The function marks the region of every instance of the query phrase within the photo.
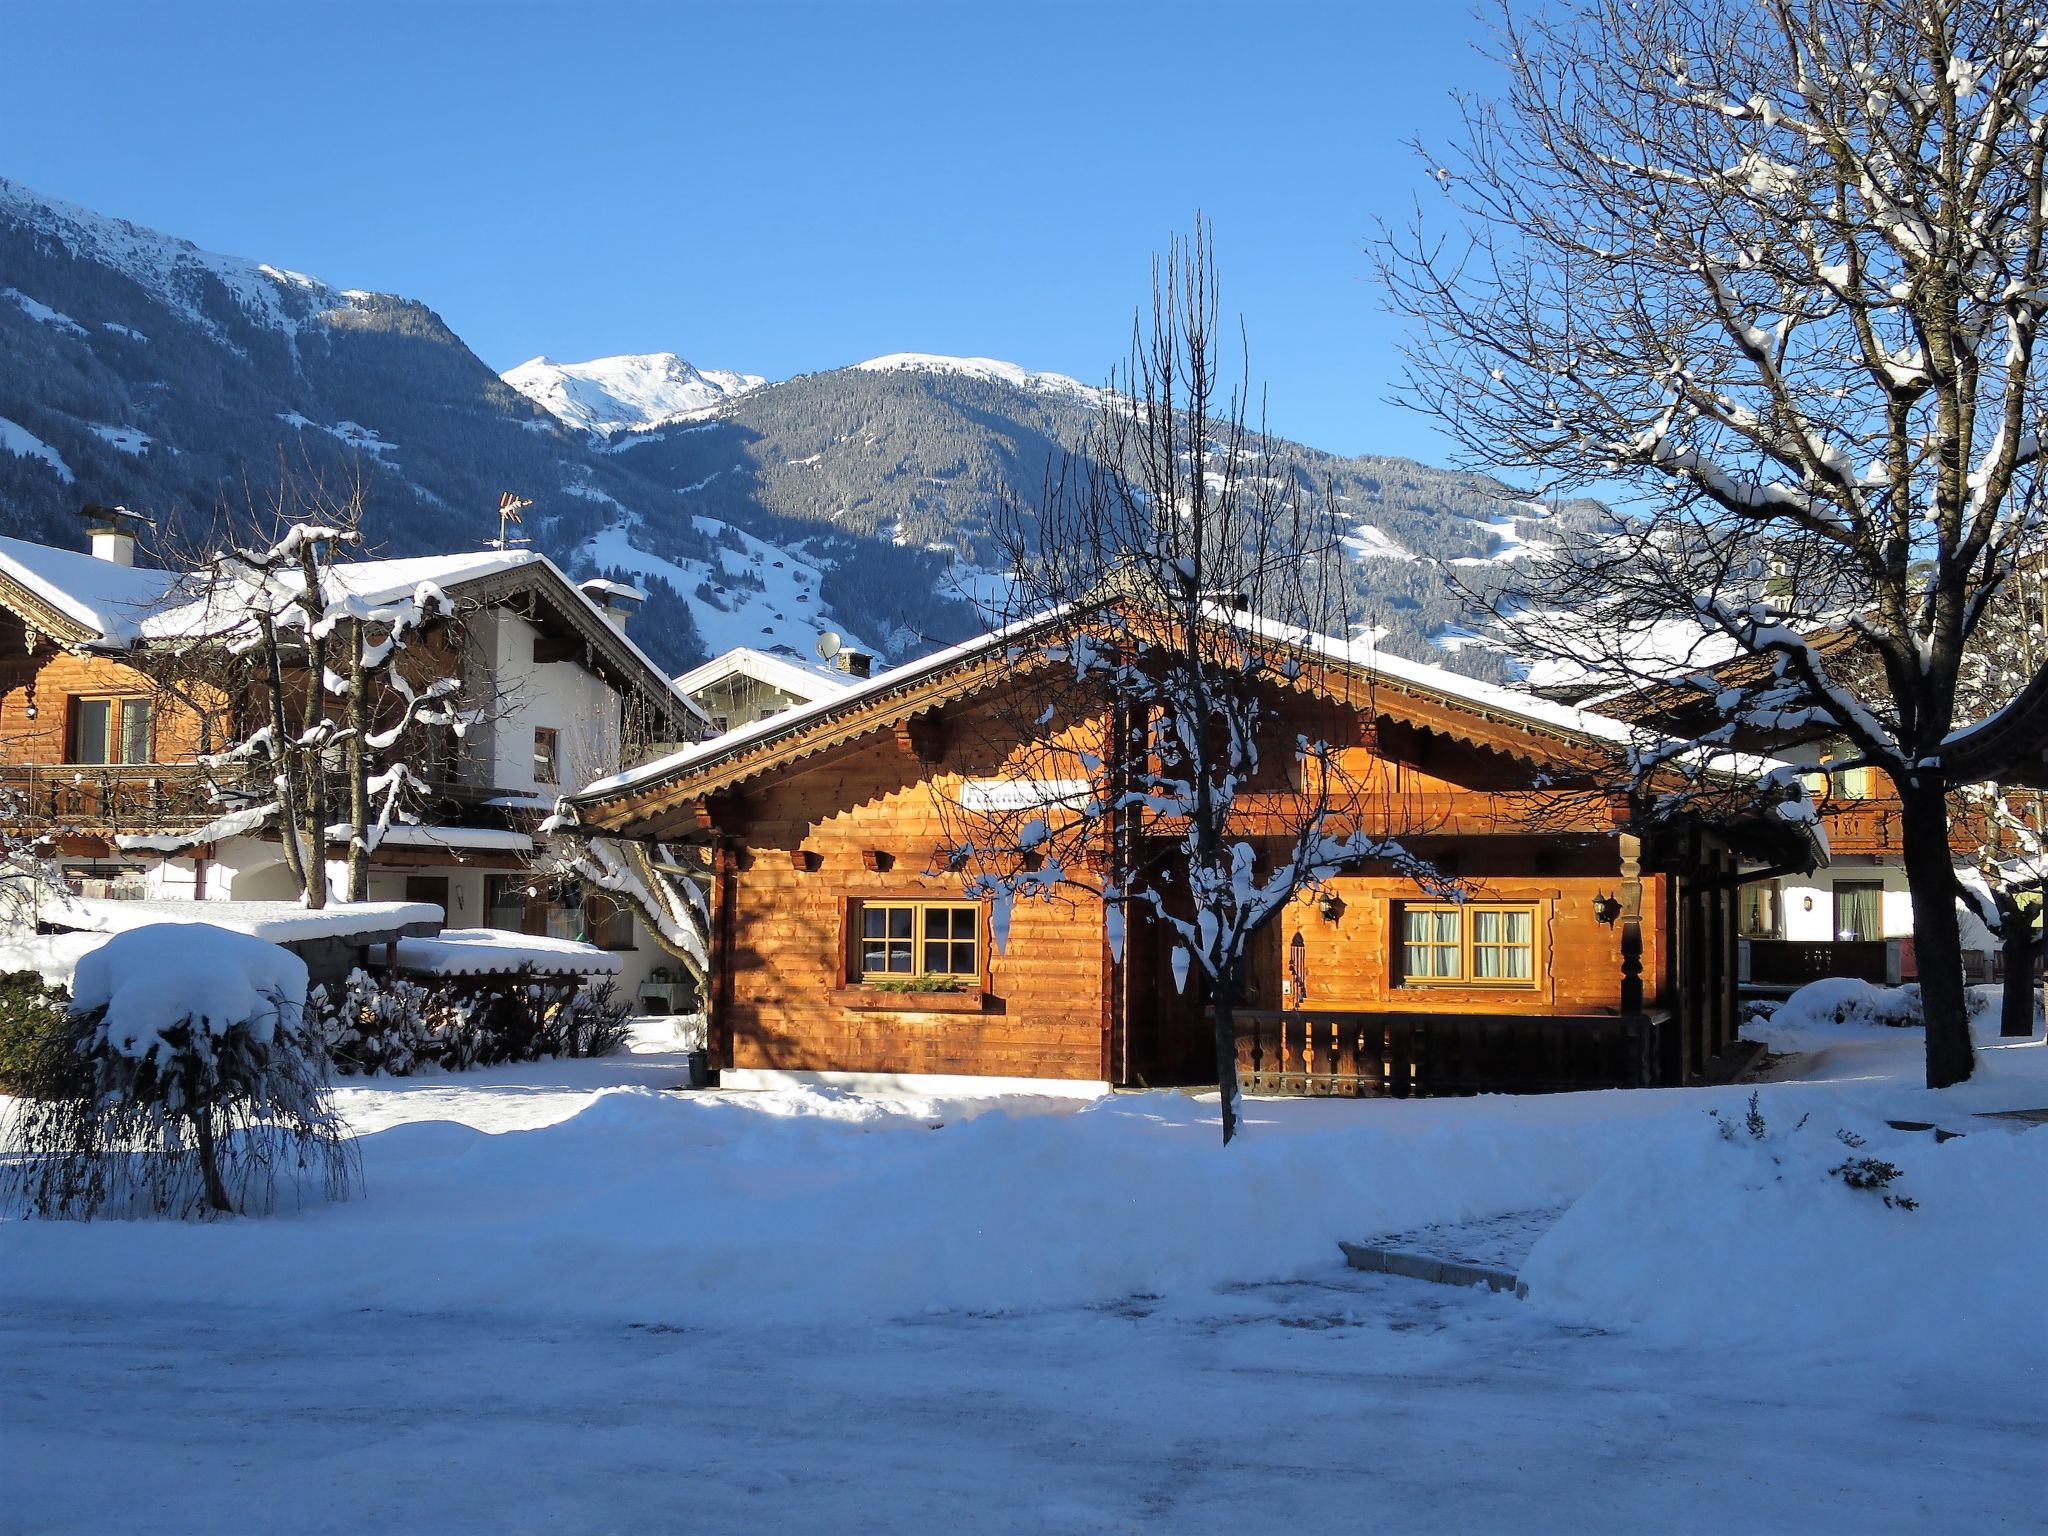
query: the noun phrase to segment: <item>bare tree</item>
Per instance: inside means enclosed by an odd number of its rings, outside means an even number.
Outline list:
[[[223,542],[182,554],[184,576],[146,660],[160,686],[180,698],[224,741],[201,752],[225,815],[190,834],[123,840],[161,853],[270,825],[279,831],[285,865],[308,907],[323,908],[330,896],[326,849],[339,833],[347,838],[345,900],[366,900],[371,857],[385,831],[423,780],[407,759],[425,729],[465,732],[477,714],[464,697],[459,634],[451,647],[416,644],[456,619],[456,604],[429,581],[410,593],[378,592],[374,580],[351,579],[343,552],[360,550],[364,487],[357,477],[338,490],[284,468],[262,514],[269,543]]]
[[[1958,678],[1987,607],[2042,524],[2041,391],[2035,355],[2044,288],[2044,153],[2048,153],[2048,38],[2038,11],[2000,0],[1589,0],[1525,18],[1501,0],[1497,62],[1507,80],[1501,100],[1466,102],[1460,143],[1428,164],[1452,207],[1455,233],[1385,231],[1376,251],[1395,303],[1421,322],[1408,370],[1410,396],[1481,462],[1542,472],[1553,485],[1624,486],[1633,518],[1518,571],[1501,611],[1574,605],[1614,632],[1683,620],[1766,662],[1741,689],[1702,680],[1703,745],[1822,731],[1844,738],[1897,786],[1927,1018],[1927,1082],[1943,1087],[1972,1072],[1947,811],[1959,738],[1973,722],[1959,706]]]
[[[1346,634],[1337,525],[1323,495],[1248,424],[1246,392],[1225,382],[1220,363],[1215,262],[1206,225],[1201,224],[1155,265],[1150,322],[1135,325],[1130,361],[1100,398],[1100,414],[1087,446],[1055,469],[1040,507],[1013,507],[997,522],[996,543],[1010,583],[1001,622],[1015,633],[1014,685],[999,703],[1006,738],[1021,742],[999,781],[963,783],[941,807],[953,845],[949,865],[994,903],[994,938],[1002,944],[1015,900],[1083,899],[1104,904],[1113,952],[1121,959],[1130,917],[1157,924],[1171,942],[1174,979],[1184,990],[1197,975],[1209,993],[1225,1142],[1237,1132],[1235,1015],[1251,940],[1297,894],[1366,857],[1419,869],[1385,830],[1386,788],[1358,780],[1353,739],[1319,729],[1351,718],[1311,703],[1334,636]]]

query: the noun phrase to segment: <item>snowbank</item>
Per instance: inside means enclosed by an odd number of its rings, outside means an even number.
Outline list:
[[[1672,1343],[1706,1345],[1763,1342],[1801,1358],[1885,1357],[1920,1366],[1990,1357],[2048,1363],[2048,1335],[2039,1318],[2039,1277],[2048,1265],[2048,1224],[2039,1194],[2048,1178],[2048,1128],[2017,1135],[1989,1127],[1939,1145],[1931,1133],[1899,1133],[1850,1103],[1803,1104],[1804,1126],[1777,1104],[1766,1103],[1767,1133],[1757,1140],[1731,1115],[1729,1135],[1701,1113],[1609,1170],[1536,1246],[1522,1272],[1532,1304],[1548,1314],[1602,1327],[1630,1326]],[[1884,1191],[1852,1188],[1833,1170],[1862,1157],[1887,1161],[1901,1171]],[[1914,1208],[1884,1202],[1885,1192],[1914,1200]],[[1863,1139],[1854,1148],[1836,1137],[1840,1129]]]
[[[244,1026],[258,1043],[272,1039],[282,1011],[294,1020],[305,999],[308,977],[305,963],[275,943],[200,923],[143,926],[115,934],[77,963],[71,1008],[78,1013],[105,1007],[104,1033],[108,1044],[119,1053],[139,1059],[169,1050],[163,1032],[185,1022],[214,1037]]]

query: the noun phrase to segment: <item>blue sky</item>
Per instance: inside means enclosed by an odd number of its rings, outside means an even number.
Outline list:
[[[1216,226],[1226,309],[1243,315],[1274,428],[1331,450],[1450,457],[1428,422],[1390,406],[1401,321],[1384,314],[1362,249],[1377,217],[1404,218],[1422,183],[1405,139],[1449,132],[1453,87],[1488,88],[1492,70],[1470,47],[1480,28],[1460,6],[1349,4],[765,4],[121,5],[0,0],[0,171],[40,191],[348,286],[399,292],[431,303],[494,368],[541,353],[566,361],[624,351],[676,350],[698,364],[787,376],[895,351],[983,354],[1098,381],[1119,357],[1155,251],[1205,209]]]

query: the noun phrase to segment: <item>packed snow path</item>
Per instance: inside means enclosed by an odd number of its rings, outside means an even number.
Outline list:
[[[1558,1327],[1513,1301],[1333,1268],[1327,1279],[1078,1309],[767,1329],[733,1319],[572,1322],[540,1314],[165,1310],[151,1314],[36,1307],[0,1318],[0,1402],[8,1403],[2,1529],[23,1534],[240,1531],[633,1532],[1228,1531],[1919,1532],[2035,1529],[2041,1429],[2025,1403],[1905,1378],[1880,1364],[1788,1374],[1763,1357],[1645,1348],[1623,1336]]]
[[[2040,1448],[2048,1414],[2048,1336],[2039,1325],[2048,1129],[1998,1125],[1945,1144],[1888,1129],[1884,1119],[1943,1120],[2048,1103],[2048,1047],[1991,1046],[1975,1082],[1937,1097],[1916,1088],[1920,1037],[1907,1029],[1773,1026],[1785,1079],[1761,1090],[1766,1140],[1744,1130],[1747,1088],[1411,1102],[1252,1102],[1240,1145],[1216,1147],[1214,1099],[885,1103],[840,1093],[673,1094],[684,1064],[672,1051],[342,1085],[338,1102],[361,1133],[368,1198],[262,1222],[0,1222],[0,1535],[215,1532],[1027,1531],[1893,1531],[2038,1529]],[[1336,1242],[1568,1206],[1527,1258],[1528,1301],[1348,1270]],[[1828,1176],[1841,1126],[1902,1165],[1908,1212]]]

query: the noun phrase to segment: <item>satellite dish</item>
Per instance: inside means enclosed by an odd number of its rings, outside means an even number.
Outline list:
[[[815,649],[817,655],[820,659],[829,661],[838,656],[843,648],[843,638],[837,633],[829,630],[820,634],[816,642]]]

